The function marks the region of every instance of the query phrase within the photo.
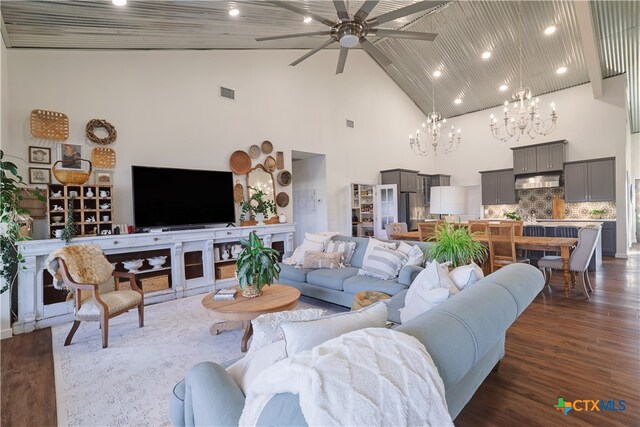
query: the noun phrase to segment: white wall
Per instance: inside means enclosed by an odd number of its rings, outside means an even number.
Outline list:
[[[295,238],[296,247],[303,242],[304,236],[304,232],[320,232],[328,230],[328,218],[326,190],[326,158],[323,154],[303,159],[293,160],[292,174],[297,178],[292,184],[293,218],[296,225],[297,232]],[[300,192],[305,192],[309,195],[312,190],[315,195],[315,213],[311,208],[300,205],[301,200],[297,197]]]
[[[7,50],[4,43],[4,38],[0,43],[0,148],[4,151],[8,136],[8,96],[9,95],[8,86]],[[7,291],[0,295],[0,340],[12,336],[10,318],[10,292]],[[0,282],[0,287],[4,285]]]
[[[113,147],[117,153],[115,177],[115,223],[133,223],[130,177],[131,164],[229,170],[228,160],[231,153],[267,139],[273,142],[275,150],[285,151],[287,169],[291,168],[291,150],[326,154],[328,229],[346,231],[344,219],[349,210],[344,190],[350,181],[378,181],[378,170],[398,167],[425,170],[426,160],[411,154],[405,137],[424,116],[378,66],[360,51],[350,53],[345,74],[334,76],[338,51],[323,51],[296,67],[286,65],[301,55],[301,51],[154,51],[147,52],[15,50],[8,52],[10,78],[10,152],[25,158],[28,145],[57,146],[53,143],[33,139],[28,132],[28,113],[36,107],[67,113],[70,121],[70,142],[88,144],[84,134],[85,123],[92,118],[105,118],[117,128],[118,138]],[[236,89],[236,103],[218,97],[219,84]],[[355,130],[345,127],[345,118],[355,120]],[[203,196],[215,197],[215,189],[203,189]],[[290,219],[292,202],[284,212]]]
[[[566,151],[566,161],[575,161],[606,157],[616,157],[617,241],[617,254],[626,255],[627,227],[625,202],[626,146],[626,121],[624,75],[604,80],[604,96],[598,100],[593,98],[590,83],[545,95],[540,97],[541,113],[544,118],[550,111],[549,103],[555,102],[558,115],[558,125],[556,130],[547,136],[531,140],[528,136],[522,136],[518,143],[504,143],[494,139],[489,129],[489,117],[492,112],[498,116],[502,113],[502,106],[461,116],[447,120],[457,128],[461,128],[463,135],[462,143],[454,153],[429,158],[430,173],[443,173],[452,174],[451,185],[478,185],[481,180],[479,171],[513,167],[512,150],[509,148],[563,139],[568,140]]]

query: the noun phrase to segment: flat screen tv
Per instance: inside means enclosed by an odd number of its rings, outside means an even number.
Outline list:
[[[132,179],[134,218],[136,227],[182,227],[209,224],[225,224],[235,222],[235,209],[233,193],[233,181],[232,172],[224,171],[194,170],[140,166],[132,166]]]

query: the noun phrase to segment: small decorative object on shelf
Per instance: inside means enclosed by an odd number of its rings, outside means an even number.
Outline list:
[[[123,261],[123,266],[127,269],[129,273],[139,273],[139,269],[141,268],[143,264],[143,260],[141,259],[137,259],[133,260]]]
[[[265,247],[255,232],[251,232],[248,239],[241,239],[240,243],[243,249],[239,255],[236,265],[236,273],[240,288],[243,290],[243,296],[248,298],[260,296],[265,285],[270,285],[279,279],[280,269],[278,262],[278,252],[271,248]]]
[[[163,268],[161,267],[165,264],[167,257],[168,256],[156,256],[158,257],[147,258],[147,260],[152,267],[153,270],[157,270]]]
[[[269,214],[269,210],[274,216],[276,213],[276,208],[273,200],[264,200],[265,193],[262,190],[249,186],[249,189],[253,191],[253,193],[248,201],[243,200],[241,204],[242,215],[246,217],[246,213],[250,211],[253,213],[254,218],[258,221],[258,225],[264,225],[264,220]]]
[[[55,237],[58,237],[64,240],[65,244],[69,244],[72,238],[78,234],[78,228],[75,223],[74,213],[75,211],[74,203],[75,201],[75,197],[71,196],[68,201],[67,220],[64,229],[62,229],[59,237],[57,232],[61,230],[55,230]]]
[[[96,144],[107,145],[112,143],[116,141],[117,136],[117,132],[114,126],[105,120],[99,119],[93,119],[88,122],[86,126],[85,133],[88,139]],[[97,128],[101,128],[105,130],[108,134],[105,138],[100,138],[94,133]]]

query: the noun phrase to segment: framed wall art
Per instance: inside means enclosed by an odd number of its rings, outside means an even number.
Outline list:
[[[83,158],[83,146],[79,144],[73,144],[63,143],[65,144],[60,144],[59,149],[58,158],[61,162],[60,170],[61,169],[82,170],[82,165],[79,159]]]
[[[111,172],[95,172],[95,176],[96,184],[99,185],[101,184],[108,185],[112,184],[112,179]]]
[[[51,149],[46,147],[29,146],[29,163],[47,164],[51,164]]]
[[[51,184],[51,173],[50,169],[44,168],[33,168],[29,167],[29,184]]]

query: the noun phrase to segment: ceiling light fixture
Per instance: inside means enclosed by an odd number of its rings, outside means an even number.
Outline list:
[[[441,76],[442,74],[443,73],[439,70],[435,70],[437,71],[434,71],[433,76],[437,78]]]
[[[229,10],[229,15],[232,16],[238,16],[240,12],[239,9],[235,8]]]
[[[305,16],[303,20],[304,23],[310,23],[312,20],[312,18],[307,16]]]
[[[455,104],[458,105],[462,103],[462,99],[460,98],[456,98],[454,101]]]
[[[435,88],[434,79],[432,79],[432,111],[427,117],[427,122],[422,124],[422,130],[417,130],[415,135],[409,134],[409,144],[414,154],[422,156],[427,156],[431,150],[429,146],[430,144],[434,154],[437,155],[437,150],[440,145],[443,154],[447,154],[455,150],[461,141],[461,129],[457,130],[452,126],[447,138],[443,138],[443,129],[442,125],[446,124],[446,119],[442,118],[441,114],[435,110]]]
[[[556,70],[557,75],[558,74],[562,74],[566,73],[567,69],[567,67],[563,66],[562,66],[560,67]]]
[[[500,85],[499,90],[503,92],[507,90],[508,90],[508,86],[505,84],[501,85],[501,87]]]
[[[481,56],[483,60],[484,58],[485,60],[490,58],[492,54],[490,51],[487,51],[483,52]]]
[[[522,85],[523,63],[523,45],[522,45],[524,22],[521,2],[517,2],[520,21],[519,30],[519,71],[520,83],[519,87],[512,96],[513,104],[513,111],[509,111],[509,101],[505,101],[503,110],[504,114],[502,118],[503,123],[498,126],[498,119],[492,113],[490,117],[490,129],[492,134],[495,139],[506,142],[515,137],[515,141],[519,141],[521,135],[525,133],[532,139],[538,136],[545,136],[552,132],[557,126],[557,115],[555,111],[555,105],[551,103],[552,112],[546,120],[541,120],[538,110],[539,99],[531,100],[532,96],[531,89]]]
[[[556,31],[556,27],[553,25],[551,25],[544,30],[544,34],[547,35],[551,35],[555,33]]]
[[[116,6],[123,6],[127,4],[127,0],[112,0],[112,4]]]

